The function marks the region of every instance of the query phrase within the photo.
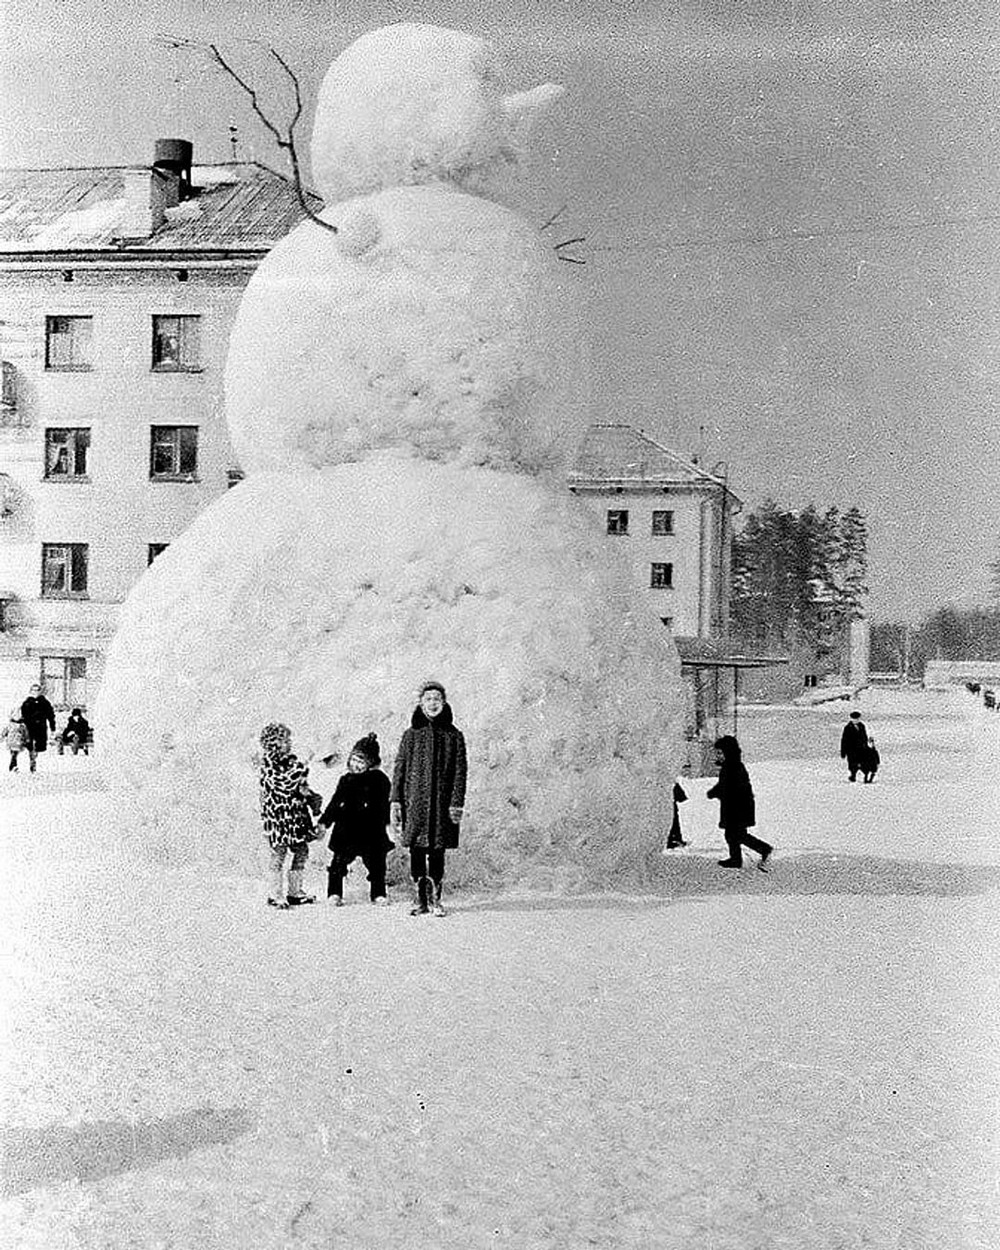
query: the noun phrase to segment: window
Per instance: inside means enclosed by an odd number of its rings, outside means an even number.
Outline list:
[[[653,536],[666,535],[674,534],[673,520],[674,516],[673,511],[667,510],[653,510],[652,515],[652,525],[651,532]]]
[[[198,426],[154,426],[151,431],[150,478],[156,480],[193,479],[197,465],[197,448]]]
[[[152,370],[157,371],[191,371],[200,369],[200,327],[201,317],[196,315],[154,315],[152,323]]]
[[[45,367],[49,370],[87,370],[92,367],[91,354],[91,343],[93,318],[89,316],[47,316],[46,321],[46,350]]]
[[[651,565],[650,588],[668,588],[672,587],[672,579],[673,565],[670,563],[658,563],[654,562]]]
[[[628,535],[628,530],[629,514],[628,510],[609,510],[607,513],[607,533],[610,535]]]
[[[46,429],[45,469],[45,479],[59,479],[86,478],[88,473],[88,456],[91,432],[88,428],[55,429]]]
[[[661,616],[661,621],[664,626],[672,631],[673,627],[674,619],[672,616]]]
[[[148,553],[147,564],[151,565],[157,557],[165,551],[169,545],[168,543],[150,543],[148,546]]]
[[[86,597],[88,585],[88,544],[42,544],[42,598]]]
[[[60,709],[78,707],[85,710],[87,703],[87,662],[85,657],[71,656],[41,656],[40,682],[46,695],[54,705]]]
[[[227,489],[231,489],[237,485],[246,477],[242,469],[236,467],[232,467],[227,470]]]

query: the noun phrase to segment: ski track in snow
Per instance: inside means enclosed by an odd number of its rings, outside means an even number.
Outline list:
[[[643,897],[458,896],[446,921],[409,917],[401,892],[387,910],[369,908],[356,870],[344,909],[267,910],[259,880],[149,863],[140,856],[117,796],[96,787],[89,760],[44,756],[37,777],[5,777],[2,801],[4,1006],[0,1095],[0,1246],[47,1250],[131,1247],[184,1250],[206,1247],[607,1248],[969,1250],[997,1246],[997,911],[1000,724],[968,697],[880,693],[861,704],[884,755],[875,786],[848,785],[834,749],[802,759],[766,759],[752,749],[773,711],[741,715],[765,835],[779,846],[771,874],[717,870],[722,844],[700,779],[682,811],[690,848],[664,857],[663,874]],[[782,712],[791,739],[836,742],[845,708]]]

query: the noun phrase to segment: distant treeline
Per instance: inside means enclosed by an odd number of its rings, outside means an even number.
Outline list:
[[[931,659],[1000,661],[1000,606],[963,609],[949,606],[933,611],[917,626],[896,622],[880,622],[872,625],[870,663],[872,671],[908,672],[911,677],[922,677],[926,662]]]

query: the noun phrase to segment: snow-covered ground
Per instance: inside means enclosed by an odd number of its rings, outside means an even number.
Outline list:
[[[670,854],[644,897],[456,896],[447,919],[410,918],[401,896],[385,911],[368,907],[353,876],[345,909],[268,910],[252,877],[162,867],[142,857],[121,800],[98,786],[91,761],[46,755],[36,777],[0,775],[4,1002],[0,1098],[0,1246],[24,1248],[462,1248],[678,1247],[687,1250],[968,1250],[1000,1246],[997,1183],[998,1034],[1000,721],[967,696],[888,692],[866,695],[861,708],[884,756],[876,784],[850,786],[835,750],[846,707],[741,711],[740,733],[758,795],[762,834],[779,847],[770,875],[717,869],[722,843],[700,779],[683,811],[690,848]]]

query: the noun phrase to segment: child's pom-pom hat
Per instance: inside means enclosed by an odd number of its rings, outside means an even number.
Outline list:
[[[354,744],[351,754],[358,755],[366,759],[370,766],[376,766],[380,764],[381,760],[380,750],[376,734],[370,732]]]

